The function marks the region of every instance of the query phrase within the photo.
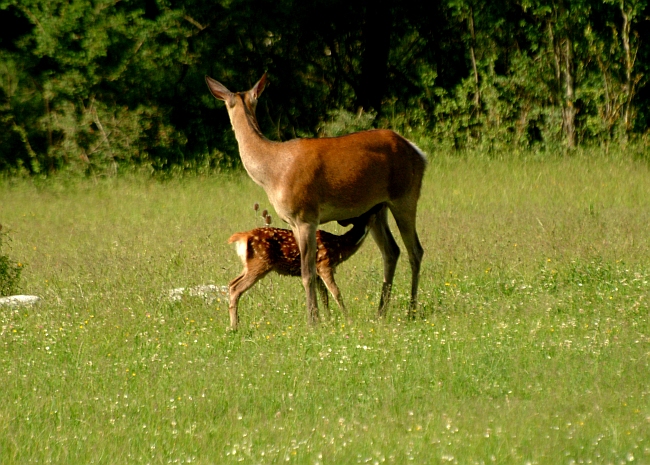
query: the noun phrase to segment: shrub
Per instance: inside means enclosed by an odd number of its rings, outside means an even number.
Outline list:
[[[3,240],[8,237],[7,233],[2,233],[2,227],[0,224],[0,296],[5,296],[12,295],[17,293],[21,274],[23,267],[21,263],[13,261],[9,256],[2,253]]]
[[[320,134],[327,137],[336,137],[359,131],[367,130],[371,128],[376,117],[376,112],[363,112],[361,109],[357,114],[341,109],[328,112],[329,121],[322,123],[319,129]]]

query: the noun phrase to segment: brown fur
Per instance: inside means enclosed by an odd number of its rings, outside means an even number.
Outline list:
[[[315,291],[317,286],[316,259],[317,246],[316,233],[319,224],[358,217],[378,203],[386,203],[395,219],[408,253],[412,273],[411,288],[411,310],[416,307],[420,267],[423,253],[416,229],[416,213],[426,161],[424,154],[411,143],[393,131],[385,130],[366,131],[335,138],[297,139],[284,142],[270,141],[261,134],[255,115],[257,101],[266,84],[266,74],[247,92],[233,93],[220,83],[208,77],[206,81],[213,96],[225,102],[238,144],[243,165],[252,179],[263,188],[279,216],[289,224],[296,238],[301,255],[301,274],[306,292],[308,315],[313,323],[319,318]],[[384,263],[384,279],[378,314],[383,315],[390,298],[392,284],[400,250],[388,227],[387,212],[385,208],[377,217],[371,233],[382,254]]]

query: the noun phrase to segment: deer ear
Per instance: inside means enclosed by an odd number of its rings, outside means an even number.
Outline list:
[[[224,85],[213,79],[205,75],[205,80],[212,95],[219,100],[226,101],[232,96],[232,92],[229,91]]]
[[[267,75],[265,72],[264,74],[261,78],[253,87],[250,92],[253,98],[258,99],[267,84]]]

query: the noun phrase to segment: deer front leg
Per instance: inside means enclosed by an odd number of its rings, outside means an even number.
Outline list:
[[[317,302],[316,285],[317,274],[316,269],[316,260],[317,246],[316,235],[317,223],[313,224],[307,223],[300,223],[294,228],[294,234],[298,243],[301,256],[301,274],[303,283],[306,293],[306,303],[309,322],[313,324],[317,323],[319,319]]]

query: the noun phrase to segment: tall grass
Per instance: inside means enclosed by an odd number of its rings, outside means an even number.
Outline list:
[[[24,264],[22,290],[44,297],[43,303],[33,308],[0,308],[0,382],[5,389],[0,411],[0,463],[408,463],[530,463],[541,464],[650,462],[650,328],[648,323],[650,180],[647,164],[620,159],[565,158],[548,161],[485,161],[433,158],[425,179],[418,224],[426,254],[421,278],[419,318],[406,322],[410,276],[405,255],[401,258],[388,318],[376,320],[382,263],[372,240],[338,270],[338,281],[354,322],[334,318],[313,328],[307,324],[301,280],[270,276],[251,289],[240,303],[241,331],[230,333],[225,298],[210,304],[195,296],[173,303],[166,297],[170,288],[210,283],[224,285],[240,272],[241,263],[225,241],[232,232],[261,226],[251,206],[257,201],[268,208],[265,194],[244,176],[195,178],[158,182],[136,177],[96,181],[0,181],[0,221],[12,236],[12,257]]]

